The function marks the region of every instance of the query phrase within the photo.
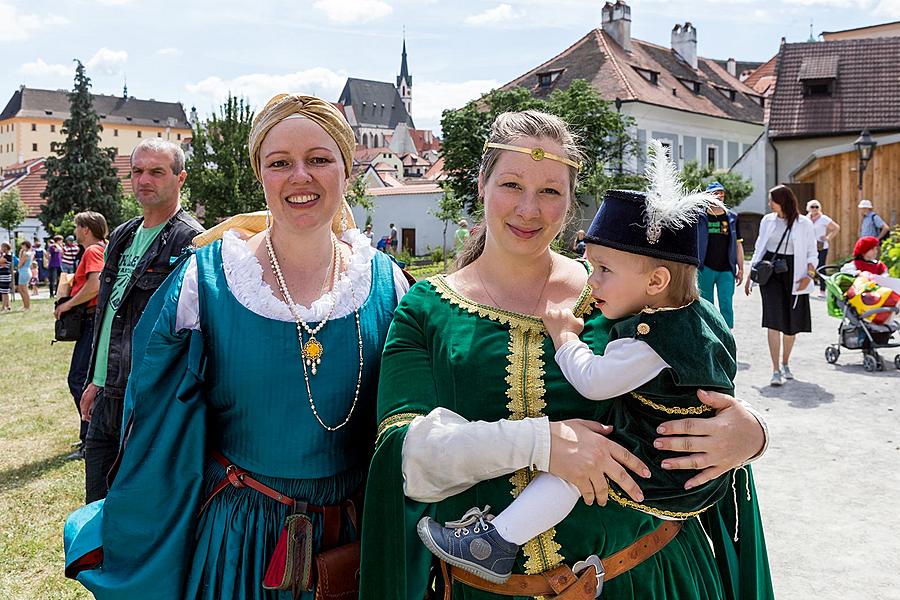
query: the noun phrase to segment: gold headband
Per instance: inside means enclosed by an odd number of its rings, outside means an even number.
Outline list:
[[[517,152],[530,155],[533,160],[540,161],[546,158],[552,160],[565,164],[574,168],[579,172],[581,168],[581,164],[567,158],[550,153],[539,147],[531,148],[510,145],[497,143],[490,143],[486,142],[482,152],[486,152],[488,148],[492,148]]]

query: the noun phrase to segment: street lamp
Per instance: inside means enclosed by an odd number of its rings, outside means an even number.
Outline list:
[[[859,199],[862,199],[863,191],[863,175],[869,161],[872,157],[877,142],[871,138],[868,130],[863,130],[860,135],[854,143],[858,153],[859,159],[859,178],[858,183]]]

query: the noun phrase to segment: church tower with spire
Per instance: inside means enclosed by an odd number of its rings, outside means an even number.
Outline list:
[[[411,109],[412,89],[412,79],[408,71],[406,46],[405,43],[405,35],[404,33],[402,52],[402,56],[400,72],[397,78],[396,86],[401,99],[408,114],[412,117]]]

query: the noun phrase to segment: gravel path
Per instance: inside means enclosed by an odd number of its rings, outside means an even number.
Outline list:
[[[796,379],[779,388],[768,386],[771,370],[765,330],[761,328],[761,299],[757,289],[748,299],[740,288],[735,296],[736,332],[739,366],[736,384],[738,397],[749,401],[765,413],[772,439],[767,455],[754,466],[776,594],[779,599],[858,600],[900,599],[900,531],[896,516],[900,503],[900,377],[892,362],[899,349],[882,350],[886,371],[869,373],[863,369],[861,351],[843,350],[835,366],[824,360],[824,349],[835,341],[839,320],[826,315],[824,299],[812,296],[813,333],[798,335],[790,365]]]

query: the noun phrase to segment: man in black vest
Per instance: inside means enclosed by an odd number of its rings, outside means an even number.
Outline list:
[[[203,231],[202,226],[180,207],[180,191],[187,175],[184,169],[184,153],[178,145],[156,138],[148,138],[135,148],[131,157],[131,181],[135,198],[141,205],[143,214],[119,226],[111,233],[104,268],[101,274],[90,367],[81,403],[82,418],[90,422],[85,441],[86,503],[106,497],[108,489],[107,477],[118,453],[124,396],[131,365],[131,335],[148,301],[170,272],[172,263],[191,243],[194,236]]]

